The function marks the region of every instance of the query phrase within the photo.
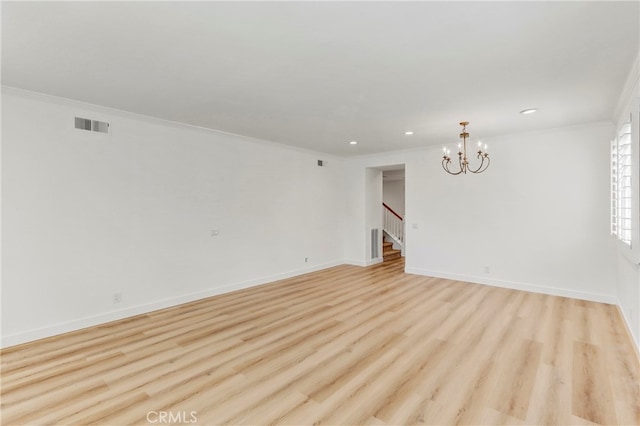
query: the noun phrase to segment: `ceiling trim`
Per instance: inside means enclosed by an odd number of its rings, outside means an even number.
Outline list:
[[[84,110],[88,110],[93,113],[114,116],[127,119],[133,119],[143,121],[150,124],[163,125],[179,129],[185,129],[208,134],[214,134],[234,138],[243,139],[244,141],[262,146],[267,145],[290,151],[305,153],[311,156],[321,159],[342,160],[349,157],[339,156],[320,151],[311,150],[296,146],[234,133],[189,124],[114,108],[48,94],[15,87],[6,85],[0,85],[2,95],[7,94],[51,103],[72,108],[80,108]]]
[[[622,91],[620,95],[615,109],[614,110],[612,119],[614,123],[617,123],[629,103],[634,96],[640,97],[640,93],[634,93],[634,89],[639,88],[640,76],[640,53],[636,58],[631,68]]]

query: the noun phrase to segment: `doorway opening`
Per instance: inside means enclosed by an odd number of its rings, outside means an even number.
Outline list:
[[[405,256],[405,181],[405,164],[400,165],[390,166],[382,168],[382,196],[383,202],[381,207],[383,230],[383,255],[384,261],[392,260]]]
[[[366,239],[365,244],[367,256],[366,264],[370,265],[388,260],[396,260],[404,257],[406,253],[404,216],[405,212],[405,164],[400,164],[372,167],[366,167],[365,202]]]

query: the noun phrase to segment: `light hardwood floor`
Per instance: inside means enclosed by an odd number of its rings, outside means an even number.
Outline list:
[[[2,425],[43,424],[162,424],[160,420],[200,424],[375,424],[531,424],[540,425],[639,424],[640,420],[639,362],[616,306],[406,274],[401,260],[366,268],[342,266],[204,300],[12,348],[2,351]]]

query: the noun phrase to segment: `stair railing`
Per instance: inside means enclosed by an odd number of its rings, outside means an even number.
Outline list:
[[[383,202],[383,228],[385,232],[403,244],[404,240],[404,223],[403,218],[390,207]]]

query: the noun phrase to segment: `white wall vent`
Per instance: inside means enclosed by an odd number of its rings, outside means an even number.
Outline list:
[[[78,129],[98,132],[103,133],[108,133],[109,126],[109,122],[103,122],[95,120],[87,119],[85,118],[75,117],[75,128]]]
[[[371,229],[371,259],[377,259],[379,256],[379,229]]]

